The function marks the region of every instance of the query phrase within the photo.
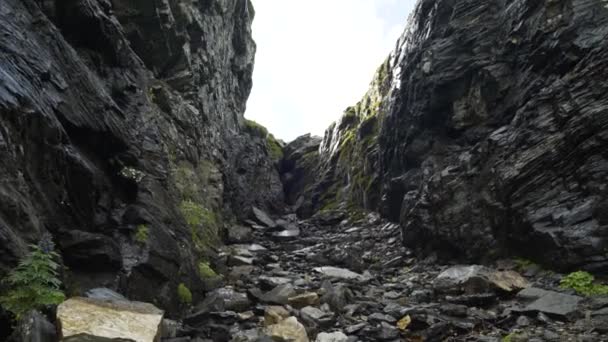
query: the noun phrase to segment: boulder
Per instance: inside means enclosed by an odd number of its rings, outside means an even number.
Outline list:
[[[314,271],[322,274],[330,278],[335,278],[345,280],[355,280],[362,281],[366,278],[362,275],[346,269],[330,266],[325,266],[321,267],[314,268]]]
[[[577,314],[579,310],[579,306],[583,300],[583,297],[535,288],[527,288],[518,293],[517,298],[524,303],[529,302],[522,310],[526,312],[538,312],[570,319],[574,318]]]
[[[525,288],[529,286],[528,282],[520,275],[516,272],[512,271],[498,271],[479,265],[472,265],[468,266],[456,266],[449,268],[438,275],[433,284],[436,290],[444,292],[464,292],[468,294],[484,293],[493,290],[499,290],[507,292],[511,292]]]
[[[75,339],[86,337],[88,341],[100,341],[106,339],[114,339],[131,340],[137,342],[155,342],[160,336],[160,330],[164,312],[151,304],[139,302],[112,300],[105,300],[75,297],[67,300],[58,306],[57,313],[57,320],[60,327],[60,336],[65,340],[77,341]]]
[[[270,228],[274,228],[277,226],[276,222],[272,219],[270,217],[266,212],[255,207],[253,207],[252,210],[252,217],[255,221],[256,222],[266,227]]]

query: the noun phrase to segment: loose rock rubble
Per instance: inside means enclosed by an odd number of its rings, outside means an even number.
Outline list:
[[[265,229],[254,229],[251,241],[255,244],[227,246],[224,258],[228,261],[239,255],[250,259],[248,266],[232,266],[223,287],[209,292],[205,300],[186,317],[180,334],[163,340],[174,342],[191,341],[337,341],[514,341],[608,341],[608,297],[584,298],[559,288],[559,275],[532,265],[518,267],[514,261],[500,262],[495,265],[439,265],[433,257],[420,260],[400,243],[398,225],[382,221],[374,213],[354,222],[347,220],[336,222],[336,217],[347,217],[346,213],[324,213],[301,222],[290,216],[275,220],[258,210],[256,222],[265,221]],[[277,240],[275,233],[294,231],[296,226],[300,235],[293,239]]]

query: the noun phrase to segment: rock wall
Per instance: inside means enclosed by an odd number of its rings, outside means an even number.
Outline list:
[[[563,269],[584,268],[600,272],[608,270],[608,200],[606,182],[608,178],[608,84],[608,3],[603,0],[490,0],[420,0],[392,54],[379,70],[368,93],[358,105],[347,110],[341,120],[328,129],[320,149],[321,161],[315,168],[322,177],[299,196],[311,202],[315,210],[335,207],[340,204],[380,211],[384,216],[401,223],[404,242],[408,246],[458,259],[494,258],[506,254],[518,254]]]
[[[154,302],[170,310],[176,310],[177,283],[185,283],[197,297],[203,285],[196,266],[202,260],[213,260],[214,246],[221,242],[223,227],[248,213],[252,204],[270,210],[280,210],[283,197],[279,176],[266,139],[249,133],[242,117],[250,90],[255,48],[249,29],[255,13],[249,0],[181,0],[175,1],[109,0],[5,0],[0,3],[0,193],[0,278],[27,251],[27,244],[35,243],[44,231],[52,232],[67,269],[66,280],[69,292],[78,293],[90,287],[106,286],[119,290],[131,298]]]

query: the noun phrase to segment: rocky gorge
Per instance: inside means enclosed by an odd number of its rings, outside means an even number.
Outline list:
[[[35,244],[34,256],[55,255],[49,272],[60,284],[44,280],[65,295],[57,304],[43,303],[17,317],[7,311],[10,298],[0,300],[0,340],[25,341],[310,341],[608,341],[608,287],[601,284],[608,272],[608,148],[608,3],[604,0],[419,0],[395,49],[379,67],[367,93],[327,130],[323,138],[305,135],[285,145],[260,125],[244,118],[256,48],[250,31],[255,9],[249,0],[2,0],[0,8],[0,277],[7,279],[2,290],[17,282],[14,265],[23,264]]]

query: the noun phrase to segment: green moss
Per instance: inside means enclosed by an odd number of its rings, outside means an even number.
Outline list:
[[[189,200],[184,200],[180,205],[180,210],[183,217],[190,229],[191,230],[192,240],[197,250],[202,251],[206,250],[218,244],[219,244],[219,226],[217,217],[215,213],[199,204]]]
[[[191,304],[192,302],[192,294],[190,290],[184,283],[180,283],[177,289],[177,293],[179,301],[183,304]]]
[[[560,281],[560,287],[567,289],[574,289],[578,293],[586,296],[603,295],[608,295],[608,285],[598,284],[594,283],[595,279],[594,276],[587,272],[582,271],[578,271],[569,274]]]
[[[270,156],[273,161],[281,160],[282,159],[284,154],[282,148],[279,143],[272,134],[268,134],[266,138],[266,142],[267,146]]]
[[[139,224],[141,225],[138,225],[134,237],[136,241],[142,244],[143,244],[147,243],[149,236],[149,230],[147,226],[143,224]]]
[[[205,279],[214,278],[218,276],[216,272],[210,267],[209,263],[202,261],[198,263],[199,275],[201,279]]]
[[[268,130],[262,125],[252,120],[247,120],[246,118],[245,123],[245,128],[248,133],[252,135],[257,136],[261,138],[266,138],[268,134]]]
[[[507,335],[502,338],[502,342],[511,342],[514,337],[515,337],[517,336],[513,333],[511,333]]]

